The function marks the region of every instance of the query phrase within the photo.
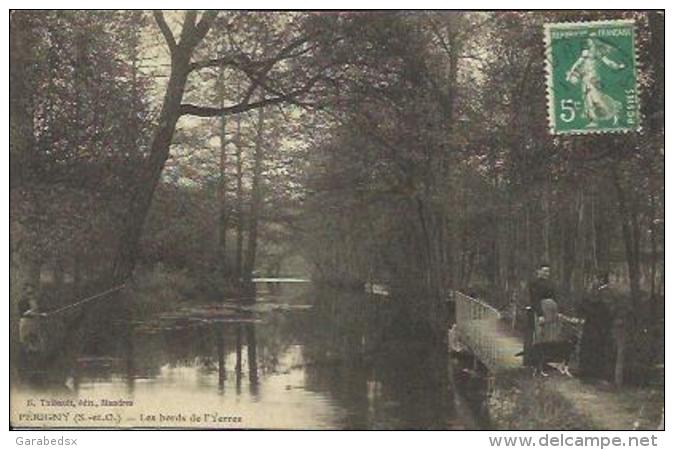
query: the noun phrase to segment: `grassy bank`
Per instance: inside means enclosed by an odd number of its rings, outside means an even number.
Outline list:
[[[149,267],[141,267],[137,269],[133,277],[127,282],[118,299],[132,320],[144,320],[160,313],[170,311],[182,307],[207,303],[216,303],[230,299],[238,299],[248,295],[243,287],[237,286],[214,271],[197,271],[186,269],[177,269],[165,266],[160,263]]]
[[[577,379],[570,379],[565,377],[533,378],[528,374],[519,372],[496,378],[494,390],[488,401],[489,416],[492,426],[497,429],[522,430],[656,430],[659,423],[664,399],[664,394],[660,387],[629,387],[617,389],[607,384],[586,383]]]
[[[59,322],[83,336],[96,335],[103,333],[110,333],[114,323],[144,321],[160,313],[195,304],[218,302],[228,298],[237,298],[243,295],[239,287],[232,286],[216,274],[209,272],[198,272],[174,269],[158,264],[151,267],[140,267],[122,290],[85,303],[61,315],[49,316],[50,325]],[[53,311],[61,307],[70,305],[108,289],[110,285],[102,283],[87,282],[76,288],[70,281],[57,286],[48,279],[42,280],[35,295],[42,311]],[[26,277],[19,266],[11,269],[10,280],[10,331],[13,355],[19,355],[19,303],[29,294],[30,290],[25,289]],[[50,340],[59,339],[60,336],[50,336]]]

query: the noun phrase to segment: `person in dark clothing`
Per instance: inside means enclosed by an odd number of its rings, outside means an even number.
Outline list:
[[[529,284],[529,301],[527,327],[524,338],[524,353],[523,364],[529,366],[531,362],[527,355],[534,342],[534,336],[537,324],[539,320],[543,315],[543,311],[541,305],[541,300],[546,299],[556,299],[556,290],[554,285],[550,279],[550,267],[547,263],[542,263],[537,270],[537,276]]]
[[[610,290],[607,273],[598,275],[592,288],[588,295],[579,306],[580,316],[584,319],[579,356],[579,368],[582,376],[589,378],[606,378],[610,371],[612,313],[610,307]]]
[[[536,318],[542,316],[541,301],[546,298],[556,300],[556,288],[550,279],[550,267],[546,264],[541,264],[537,272],[537,277],[529,283],[530,306],[536,314]]]

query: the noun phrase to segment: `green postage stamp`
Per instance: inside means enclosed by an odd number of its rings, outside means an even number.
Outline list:
[[[551,134],[580,134],[637,131],[640,125],[634,22],[629,20],[602,21],[546,24],[545,29],[547,72],[548,115]]]

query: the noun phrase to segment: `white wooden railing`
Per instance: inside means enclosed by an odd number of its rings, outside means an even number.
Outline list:
[[[500,324],[502,315],[500,311],[486,302],[469,296],[454,290],[450,295],[450,300],[455,303],[456,324],[450,331],[453,338],[469,348],[472,353],[485,365],[491,370],[496,369],[500,366],[512,366],[515,353],[521,350],[521,341],[517,338],[505,339],[507,323]],[[580,341],[580,331],[582,327],[582,319],[560,314],[560,320],[562,324],[565,340],[575,334],[577,346]],[[572,357],[572,364],[577,362],[578,346]],[[520,348],[513,348],[513,339],[519,340]]]
[[[498,327],[498,322],[501,318],[501,314],[497,309],[485,302],[468,296],[460,292],[454,291],[452,295],[455,305],[457,330],[461,339],[488,368],[495,368],[499,355],[499,349],[495,338]]]

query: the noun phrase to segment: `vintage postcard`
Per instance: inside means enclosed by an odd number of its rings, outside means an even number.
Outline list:
[[[664,11],[475,11],[11,10],[10,14],[10,430],[169,429],[202,430],[654,430],[664,429]]]

